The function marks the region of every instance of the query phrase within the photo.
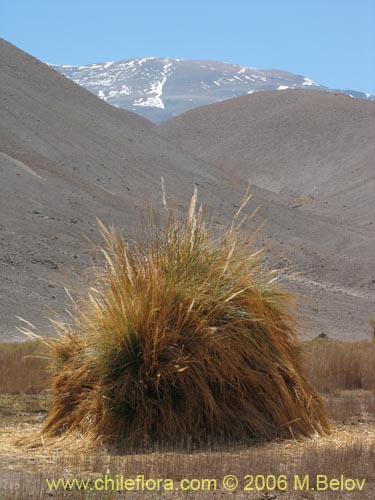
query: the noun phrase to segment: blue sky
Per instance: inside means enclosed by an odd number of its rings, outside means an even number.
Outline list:
[[[79,64],[126,59],[143,56],[170,57],[219,60],[262,68],[278,68],[301,74],[329,87],[360,90],[375,94],[375,0],[309,0],[236,0],[226,1],[166,0],[144,1],[50,0],[0,0],[0,36],[42,60],[59,64]]]

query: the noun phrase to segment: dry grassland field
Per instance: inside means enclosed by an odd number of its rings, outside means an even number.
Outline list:
[[[182,449],[162,451],[149,449],[141,453],[112,454],[104,449],[92,450],[81,435],[49,444],[39,434],[49,406],[48,374],[42,345],[32,342],[21,344],[2,344],[0,351],[2,374],[0,389],[1,401],[0,497],[6,499],[73,498],[140,498],[194,498],[341,499],[372,499],[375,494],[375,381],[373,367],[375,360],[375,346],[372,342],[348,343],[321,339],[300,345],[305,354],[307,372],[316,387],[322,394],[332,421],[332,433],[325,437],[315,437],[302,441],[290,439],[272,442],[230,443],[186,450]],[[46,479],[103,479],[135,478],[142,473],[148,479],[169,478],[177,484],[183,479],[216,479],[215,491],[186,491],[183,495],[179,492],[162,491],[114,492],[110,491],[82,492],[76,485],[53,491],[48,490]],[[345,491],[306,491],[303,482],[306,475],[310,477],[309,489],[316,487],[316,477],[321,474],[331,479],[345,477],[361,481],[365,480],[363,490]],[[287,490],[242,491],[250,481],[247,475],[281,477],[281,488],[285,488],[282,477],[286,477]],[[233,493],[223,489],[222,481],[226,475],[235,475],[239,480],[239,488]],[[300,479],[302,490],[293,491],[297,475]],[[263,481],[258,478],[258,487],[263,488]],[[108,489],[113,485],[107,479]],[[273,482],[269,479],[269,486],[273,488]],[[200,486],[195,482],[193,488]]]

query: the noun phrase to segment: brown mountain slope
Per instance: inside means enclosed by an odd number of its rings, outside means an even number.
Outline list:
[[[258,93],[199,108],[184,114],[158,127],[159,132],[183,149],[195,152],[196,156],[214,164],[236,176],[251,178],[255,184],[268,190],[286,195],[311,211],[329,216],[339,216],[343,220],[365,228],[375,221],[375,103],[357,100],[344,95],[304,90]]]
[[[160,177],[164,176],[168,192],[186,205],[196,182],[202,200],[213,196],[213,221],[218,223],[229,220],[246,187],[240,170],[227,173],[220,167],[193,158],[156,134],[155,128],[146,121],[131,113],[111,107],[38,61],[5,42],[0,42],[0,278],[0,338],[16,338],[16,315],[26,318],[48,333],[46,317],[49,306],[61,311],[67,302],[63,287],[67,283],[77,284],[86,279],[86,267],[88,260],[86,235],[97,241],[96,216],[108,223],[112,222],[129,234],[135,229],[138,221],[137,207],[149,203],[161,205]],[[368,335],[367,317],[372,297],[366,284],[372,274],[365,272],[364,262],[368,259],[370,241],[367,234],[329,217],[301,211],[290,206],[290,197],[254,186],[253,208],[262,204],[256,220],[266,224],[262,239],[270,245],[269,259],[281,267],[288,258],[294,270],[306,270],[308,279],[319,283],[296,283],[310,297],[304,306],[309,321],[302,331],[303,335],[310,336],[325,330],[336,336],[350,337],[356,328],[360,336]],[[345,278],[346,290],[336,279],[339,266],[352,271],[352,280]],[[360,278],[367,287],[358,294],[357,283]],[[329,286],[322,286],[320,280],[322,274]],[[329,287],[336,283],[340,286],[337,291]],[[323,246],[321,234],[326,235]]]
[[[222,177],[215,167],[209,167],[181,152],[154,133],[152,124],[132,113],[110,106],[37,60],[4,41],[0,41],[0,333],[0,339],[15,335],[16,315],[21,316],[40,326],[47,323],[41,318],[48,313],[47,306],[61,310],[67,301],[62,284],[74,281],[87,264],[87,255],[83,252],[89,247],[84,235],[97,239],[96,216],[108,224],[112,222],[127,231],[134,229],[139,218],[138,207],[148,203],[161,205],[161,188],[160,177],[164,176],[168,193],[176,195],[181,203],[187,203],[195,183],[200,184],[202,194],[220,193],[224,184]],[[225,199],[223,192],[217,199]]]
[[[347,96],[297,90],[299,91],[265,92],[241,97],[190,111],[158,127],[158,132],[179,147],[220,168],[234,179],[241,180],[251,178],[254,184],[267,190],[273,203],[278,203],[281,210],[271,213],[266,205],[264,213],[269,233],[277,248],[288,257],[293,269],[305,272],[307,276],[298,278],[298,286],[309,287],[308,295],[313,300],[307,308],[314,324],[318,324],[329,333],[353,337],[366,330],[368,318],[375,310],[375,103],[353,100]],[[321,321],[324,316],[332,318],[332,322]]]

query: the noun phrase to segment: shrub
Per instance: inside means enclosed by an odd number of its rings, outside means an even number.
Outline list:
[[[197,209],[195,192],[186,218],[180,221],[171,209],[163,225],[157,215],[152,215],[140,241],[130,245],[113,229],[101,228],[105,241],[105,264],[96,269],[96,283],[76,304],[73,325],[59,324],[60,336],[49,343],[54,359],[52,406],[43,430],[46,435],[58,435],[78,430],[110,445],[140,447],[149,444],[203,443],[218,439],[273,438],[300,437],[329,431],[329,425],[321,399],[304,377],[295,333],[294,298],[276,285],[274,272],[266,270],[262,263],[262,252],[253,250],[254,234],[249,235],[242,229],[246,218],[238,222],[240,214],[249,196],[235,215],[231,226],[214,239],[210,227],[205,224],[203,208]]]

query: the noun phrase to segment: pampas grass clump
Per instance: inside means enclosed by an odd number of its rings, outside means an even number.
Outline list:
[[[300,356],[296,341],[292,296],[281,290],[275,282],[275,273],[266,270],[262,263],[262,253],[253,251],[253,237],[242,230],[245,219],[240,220],[239,215],[249,196],[233,219],[232,225],[215,240],[211,237],[201,209],[197,211],[195,191],[186,220],[178,220],[173,211],[169,211],[164,230],[155,215],[141,242],[129,246],[115,230],[103,228],[105,265],[96,269],[97,283],[77,302],[72,325],[60,324],[58,338],[49,342],[54,362],[52,406],[42,432],[46,435],[65,435],[76,430],[108,445],[135,447],[156,443],[172,445],[185,442],[202,443],[219,439],[272,438],[301,437],[330,431],[321,399],[302,375]]]

